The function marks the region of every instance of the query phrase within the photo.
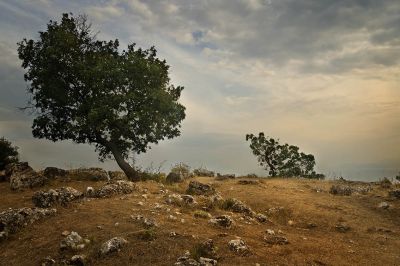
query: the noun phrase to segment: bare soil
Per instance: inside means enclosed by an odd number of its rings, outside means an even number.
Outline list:
[[[337,196],[329,194],[329,189],[335,181],[302,180],[298,179],[250,179],[259,180],[258,184],[239,185],[237,179],[220,181],[207,177],[199,177],[195,180],[207,183],[212,183],[216,190],[225,198],[235,197],[248,205],[255,211],[267,215],[271,222],[261,223],[240,218],[244,215],[216,208],[209,212],[214,216],[227,213],[236,221],[231,229],[218,228],[209,224],[208,219],[194,217],[194,212],[201,208],[167,205],[160,190],[160,184],[153,181],[139,182],[139,188],[148,190],[146,199],[141,191],[126,195],[120,195],[104,199],[93,199],[75,202],[66,207],[56,206],[58,215],[37,222],[22,229],[7,240],[0,243],[0,265],[40,265],[43,258],[50,256],[58,261],[76,254],[84,254],[88,256],[88,265],[173,265],[178,257],[184,254],[185,250],[193,251],[198,244],[212,237],[218,249],[218,265],[310,265],[400,265],[400,201],[388,198],[388,190],[373,184],[373,190],[365,195]],[[0,212],[9,208],[32,207],[31,196],[37,190],[70,186],[82,191],[88,186],[99,187],[104,182],[76,181],[62,182],[54,179],[47,187],[17,192],[11,191],[8,183],[0,183]],[[60,234],[65,230],[78,232],[82,236],[90,239],[91,243],[84,250],[76,252],[60,251],[60,242],[64,237]],[[130,242],[118,252],[105,257],[99,257],[98,251],[103,242],[115,236],[122,236]],[[250,247],[251,255],[241,257],[228,249],[228,241],[240,236]],[[267,229],[280,230],[289,241],[288,245],[271,245],[264,242],[263,238]],[[151,230],[146,229],[143,224],[133,219],[132,216],[141,215],[155,219],[160,226]],[[164,185],[172,193],[184,193],[189,181],[175,185]],[[334,227],[338,224],[350,225],[350,230],[344,233],[340,232]],[[389,209],[378,208],[378,204],[385,200],[391,205]],[[165,206],[159,210],[154,208],[156,202]],[[267,212],[271,208],[277,208],[276,213]],[[168,219],[169,215],[177,216],[177,220]],[[169,236],[172,231],[179,235],[173,237]],[[139,201],[143,202],[144,206],[138,205]],[[194,196],[200,202],[200,197]]]

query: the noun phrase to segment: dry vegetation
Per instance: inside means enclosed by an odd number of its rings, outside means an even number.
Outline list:
[[[153,181],[139,182],[140,191],[131,194],[103,199],[92,199],[71,203],[68,207],[57,206],[57,215],[37,222],[10,236],[8,240],[0,243],[0,265],[39,265],[43,258],[50,256],[56,259],[69,258],[76,253],[59,250],[63,231],[75,231],[92,242],[80,253],[88,255],[88,265],[173,265],[186,250],[190,250],[195,257],[199,252],[199,244],[210,238],[214,240],[219,258],[218,265],[306,265],[399,265],[400,257],[400,201],[388,198],[387,188],[375,184],[372,191],[364,195],[336,196],[329,193],[329,189],[334,181],[303,180],[295,179],[271,179],[239,185],[237,178],[220,181],[207,177],[194,178],[200,182],[211,183],[223,198],[236,198],[247,204],[255,211],[267,215],[270,221],[266,223],[260,223],[254,220],[243,219],[241,213],[231,213],[216,206],[209,211],[211,215],[229,214],[236,222],[231,229],[220,228],[210,225],[205,213],[200,211],[205,199],[200,196],[195,196],[198,207],[170,205],[165,203],[165,195],[159,189],[168,189],[170,193],[185,193],[188,182],[164,186]],[[67,182],[53,180],[47,187],[19,192],[11,192],[8,183],[0,183],[0,212],[8,208],[33,207],[31,197],[34,191],[65,186],[70,186],[83,191],[89,186],[98,187],[105,182],[71,180]],[[98,249],[103,242],[115,236],[123,237],[130,242],[120,251],[105,257],[98,256]],[[288,245],[271,245],[264,242],[263,237],[267,229],[280,230],[289,241]],[[238,236],[242,238],[252,250],[249,256],[240,256],[229,250],[228,242]],[[140,222],[132,218],[138,215],[154,218],[159,226],[154,228],[147,228]],[[344,233],[339,232],[334,226],[346,223],[351,229]],[[381,201],[387,201],[391,205],[388,210],[377,207]],[[171,232],[176,232],[176,236],[171,236]],[[156,203],[163,206],[155,208]],[[172,220],[170,215],[177,218]]]

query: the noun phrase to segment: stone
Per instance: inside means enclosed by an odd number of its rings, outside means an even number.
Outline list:
[[[252,216],[254,215],[254,213],[251,208],[239,200],[235,198],[231,198],[226,200],[225,201],[223,204],[224,208],[238,213],[243,213],[247,215]]]
[[[353,189],[350,186],[346,185],[333,185],[330,189],[329,193],[333,194],[334,195],[342,195],[349,196],[353,193]]]
[[[194,169],[193,172],[195,176],[210,177],[214,177],[215,175],[215,173],[214,172],[204,168],[197,168],[199,169]]]
[[[20,190],[26,188],[31,188],[43,186],[47,182],[47,178],[44,176],[39,174],[30,167],[27,162],[18,163],[12,164],[7,171],[10,173],[10,188],[13,190]]]
[[[121,237],[115,237],[103,243],[100,250],[100,254],[103,255],[107,255],[114,252],[117,252],[124,246],[128,243],[128,241]]]
[[[289,242],[286,237],[282,236],[267,234],[269,235],[264,236],[264,241],[269,244],[274,245],[285,245],[289,243]]]
[[[70,260],[69,259],[69,264],[71,265],[80,266],[84,266],[86,261],[86,256],[81,254],[77,255],[72,256]]]
[[[271,229],[267,229],[266,232],[268,235],[275,235],[275,231]]]
[[[0,233],[6,238],[10,233],[14,233],[21,229],[21,228],[33,223],[46,217],[52,216],[56,214],[56,209],[29,208],[25,208],[15,209],[9,209],[0,213]]]
[[[147,227],[156,227],[158,226],[155,220],[156,219],[150,218],[144,218],[143,220],[143,224]]]
[[[43,174],[46,178],[51,179],[53,179],[59,177],[64,177],[69,173],[66,170],[54,167],[46,167],[43,172]]]
[[[56,261],[52,258],[49,256],[48,256],[41,261],[41,266],[47,266],[56,265]]]
[[[167,175],[166,180],[166,182],[169,183],[179,183],[184,181],[184,176],[178,173],[172,172],[171,172]]]
[[[128,179],[124,172],[120,171],[108,171],[108,173],[110,180],[128,180]]]
[[[181,195],[181,197],[184,203],[189,204],[187,205],[196,204],[196,202],[193,196],[189,195]]]
[[[344,233],[350,230],[351,229],[348,225],[341,223],[343,224],[337,224],[335,227],[335,229],[339,232]]]
[[[177,205],[180,206],[184,203],[184,201],[181,195],[177,194],[171,194],[166,196],[166,203],[171,204]]]
[[[110,197],[114,195],[121,194],[129,194],[136,190],[137,189],[136,185],[132,182],[123,180],[118,180],[114,181],[111,181],[106,184],[100,188],[96,190],[95,189],[94,196],[92,197],[103,198]]]
[[[237,183],[240,185],[257,185],[260,183],[256,180],[239,180]]]
[[[218,216],[209,220],[209,223],[225,228],[230,228],[232,226],[233,222],[232,218],[230,216],[226,215],[220,215],[222,216]]]
[[[395,198],[400,199],[400,189],[395,190],[389,191],[389,196]]]
[[[184,255],[178,258],[176,263],[173,265],[178,266],[200,266],[200,263],[195,260],[191,258],[190,257],[190,252],[188,251],[186,251]]]
[[[71,233],[70,232],[66,230],[62,232],[61,235],[66,237],[67,236]]]
[[[268,221],[268,219],[266,215],[259,213],[258,212],[255,216],[255,217],[257,220],[258,221],[261,223],[269,222]]]
[[[86,193],[84,194],[88,197],[94,197],[95,195],[95,189],[92,187],[90,186],[86,188]]]
[[[80,236],[77,232],[72,231],[72,232],[63,239],[60,244],[60,249],[63,250],[81,250],[85,248],[85,244],[91,241],[87,240],[86,240]]]
[[[212,186],[208,184],[204,184],[197,181],[191,181],[189,184],[187,191],[188,194],[201,195],[208,195],[215,194],[216,191],[215,190]]]
[[[199,260],[200,266],[213,266],[217,265],[217,260],[216,260],[209,258],[200,257]]]
[[[390,206],[390,204],[386,202],[382,202],[378,204],[378,208],[384,209],[388,209]]]
[[[110,179],[108,172],[101,168],[97,168],[93,167],[91,168],[81,168],[77,169],[69,170],[68,174],[72,177],[81,180],[100,181],[109,181]]]
[[[56,204],[60,204],[64,206],[65,206],[70,202],[79,199],[83,197],[83,193],[71,187],[61,187],[63,188],[55,189],[51,189],[47,191],[38,191],[33,194],[32,199],[33,204],[37,207],[45,208],[50,207]]]
[[[201,252],[201,256],[203,257],[215,259],[218,259],[217,250],[217,249],[214,243],[213,239],[207,239],[207,240],[201,243],[198,248]]]
[[[228,242],[228,246],[231,251],[233,251],[238,254],[244,256],[250,254],[250,250],[248,246],[246,244],[242,239],[238,238],[238,239],[231,240]]]

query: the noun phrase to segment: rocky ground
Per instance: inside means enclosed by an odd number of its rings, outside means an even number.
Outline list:
[[[132,183],[123,179],[123,175],[109,174],[100,169],[68,171],[53,169],[34,174],[27,166],[20,166],[0,183],[0,265],[400,265],[400,191],[398,185],[387,183],[371,183],[293,179],[228,178],[196,177],[172,184],[164,184],[151,181]],[[18,179],[18,170],[23,174]]]

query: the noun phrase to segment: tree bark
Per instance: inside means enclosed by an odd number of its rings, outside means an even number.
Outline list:
[[[112,143],[108,142],[106,145],[111,151],[117,163],[122,170],[128,178],[130,180],[135,182],[140,180],[140,178],[138,172],[127,162],[125,160],[122,154],[118,148]]]

